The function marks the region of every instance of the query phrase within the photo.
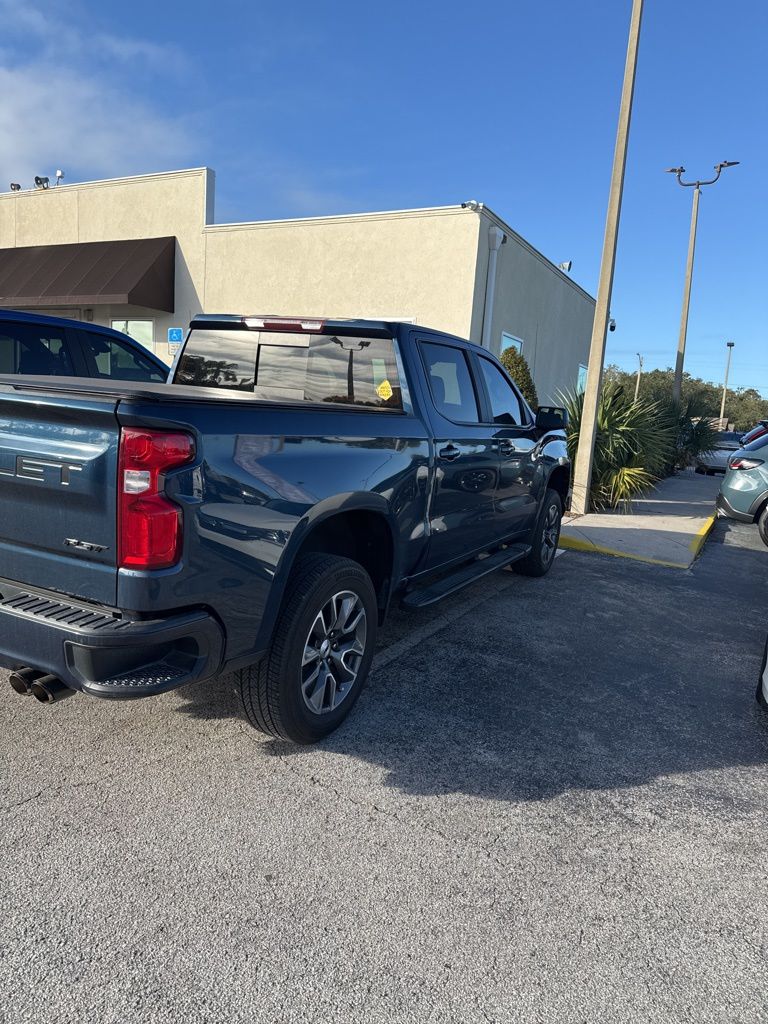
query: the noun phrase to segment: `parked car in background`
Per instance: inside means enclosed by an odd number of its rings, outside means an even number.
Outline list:
[[[695,472],[702,474],[726,473],[729,457],[741,448],[741,435],[735,432],[723,431],[718,434],[717,442],[712,450],[700,454],[696,459]]]
[[[0,310],[0,374],[81,377],[164,383],[170,370],[161,360],[130,337],[112,329],[84,322],[10,310]]]
[[[720,515],[745,523],[757,523],[761,539],[768,547],[768,433],[748,444],[730,456],[725,477],[721,485],[716,504]]]
[[[742,445],[746,445],[759,438],[764,437],[768,437],[768,420],[762,420],[741,437]]]

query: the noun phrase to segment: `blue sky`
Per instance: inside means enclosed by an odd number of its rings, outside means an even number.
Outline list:
[[[0,0],[3,33],[0,37],[0,183],[65,168],[68,182],[206,164],[217,169],[217,221],[440,205],[475,198],[489,205],[551,260],[573,260],[573,279],[595,293],[631,0],[564,0],[462,4],[392,0],[385,5],[350,3],[208,3],[104,5],[81,0],[40,6]],[[683,163],[692,177],[706,177],[723,158],[742,162],[702,195],[686,369],[715,381],[722,380],[726,340],[735,340],[731,382],[768,393],[768,182],[767,103],[768,6],[761,0],[702,0],[694,5],[646,0],[612,311],[619,327],[609,338],[607,359],[633,369],[639,350],[647,367],[672,365],[677,340],[691,197],[663,168]]]

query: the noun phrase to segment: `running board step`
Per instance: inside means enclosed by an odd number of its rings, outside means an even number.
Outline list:
[[[486,575],[505,567],[525,557],[531,550],[530,545],[520,544],[513,544],[484,558],[480,558],[429,584],[411,591],[400,601],[403,607],[411,609],[419,609],[435,603],[453,594]]]

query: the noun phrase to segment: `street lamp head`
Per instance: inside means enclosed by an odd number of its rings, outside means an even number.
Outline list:
[[[738,165],[741,161],[724,161],[720,163],[714,168],[717,170]]]
[[[678,167],[666,168],[665,173],[681,174],[685,172],[685,168],[682,166]]]
[[[731,349],[734,347],[735,343],[733,341],[729,341],[726,343],[728,348]]]

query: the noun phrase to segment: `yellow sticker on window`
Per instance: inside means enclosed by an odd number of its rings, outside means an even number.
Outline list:
[[[386,401],[392,397],[393,393],[392,387],[387,378],[380,383],[376,389],[377,393],[381,399]]]

